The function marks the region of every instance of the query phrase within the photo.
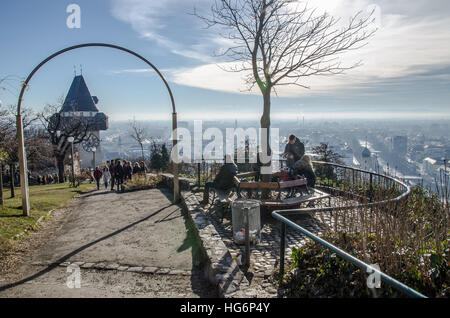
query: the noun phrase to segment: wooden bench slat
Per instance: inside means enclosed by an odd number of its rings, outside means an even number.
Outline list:
[[[307,184],[307,181],[304,179],[299,179],[295,180],[285,181],[280,182],[280,187],[281,189],[293,187],[303,186]]]
[[[239,188],[242,189],[277,189],[279,188],[279,184],[276,182],[243,182],[239,183]]]
[[[254,172],[245,172],[237,174],[236,176],[239,178],[253,177],[257,175],[257,171],[252,171]]]

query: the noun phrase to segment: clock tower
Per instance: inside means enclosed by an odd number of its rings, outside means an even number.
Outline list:
[[[90,130],[87,134],[86,140],[78,147],[79,153],[80,164],[81,168],[94,168],[102,162],[102,152],[100,132],[108,129],[108,117],[103,113],[98,111],[97,105],[99,101],[97,97],[91,95],[82,74],[74,77],[73,81],[64,102],[60,112],[61,116],[64,120],[82,120],[89,124]]]

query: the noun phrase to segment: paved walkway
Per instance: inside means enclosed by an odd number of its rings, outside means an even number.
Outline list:
[[[0,297],[216,297],[214,290],[203,278],[202,273],[198,268],[199,259],[199,246],[192,233],[187,226],[180,207],[171,203],[172,197],[170,192],[163,188],[125,193],[118,193],[100,190],[82,196],[74,200],[66,207],[55,212],[51,220],[41,230],[48,233],[34,235],[44,237],[45,241],[25,256],[23,265],[6,274],[0,275]],[[71,271],[75,264],[80,267],[81,288],[68,288],[67,283],[68,276],[73,278]],[[34,239],[32,234],[28,239]]]

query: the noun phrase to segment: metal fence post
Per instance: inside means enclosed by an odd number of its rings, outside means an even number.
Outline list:
[[[250,243],[249,224],[249,208],[247,207],[245,208],[244,209],[244,219],[245,239],[245,265],[248,267],[250,267]]]
[[[280,286],[281,284],[283,279],[284,273],[285,258],[286,238],[286,224],[283,222],[281,222],[280,249]]]
[[[374,174],[370,173],[370,186],[369,190],[370,192],[369,194],[370,202],[373,202],[373,175]]]
[[[201,168],[201,164],[202,163],[198,162],[197,166],[198,172],[197,170],[198,178],[198,187],[200,187],[201,183],[201,170],[200,172]]]

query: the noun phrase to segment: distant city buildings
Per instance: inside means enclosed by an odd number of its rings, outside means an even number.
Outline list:
[[[402,156],[403,157],[407,155],[407,150],[408,152],[407,145],[407,136],[396,136],[394,137],[393,138],[393,150],[398,156]]]

